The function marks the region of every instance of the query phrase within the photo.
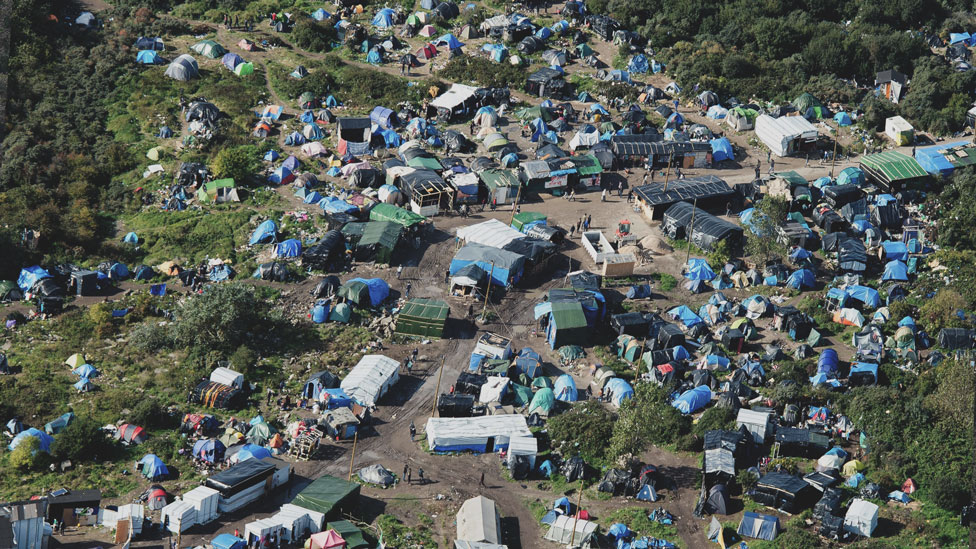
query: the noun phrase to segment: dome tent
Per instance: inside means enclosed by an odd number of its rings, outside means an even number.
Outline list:
[[[167,68],[164,74],[169,77],[181,81],[187,81],[193,78],[199,77],[199,68],[195,59],[191,56],[187,54],[183,54],[176,58]]]
[[[204,40],[193,45],[190,49],[196,53],[214,59],[221,57],[228,52],[219,44],[212,40]]]

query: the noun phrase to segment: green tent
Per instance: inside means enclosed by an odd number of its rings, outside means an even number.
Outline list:
[[[239,197],[236,191],[236,184],[234,179],[230,178],[226,178],[208,182],[197,191],[197,199],[201,202],[211,203],[216,202],[218,203],[230,201],[239,201]]]
[[[619,357],[629,362],[634,362],[640,357],[643,343],[636,338],[627,334],[621,334],[616,341],[617,351],[618,357]]]
[[[298,101],[299,105],[303,106],[314,101],[315,97],[313,93],[309,91],[304,91],[300,96]]]
[[[260,422],[251,426],[251,428],[247,431],[246,436],[248,443],[255,444],[261,446],[265,445],[271,438],[275,431],[267,422]]]
[[[346,323],[350,322],[351,312],[351,307],[346,303],[337,303],[332,309],[328,320],[337,322]]]
[[[486,359],[481,362],[481,368],[483,374],[490,375],[507,375],[510,364],[509,360],[501,359]]]
[[[512,383],[511,386],[513,391],[515,406],[525,406],[534,398],[530,387],[520,384]]]
[[[221,45],[212,40],[204,40],[195,44],[191,48],[191,50],[201,55],[214,59],[221,57],[228,52],[221,46]]]
[[[356,280],[351,280],[342,285],[337,292],[337,296],[344,298],[357,305],[369,307],[371,303],[368,286],[363,282]]]
[[[575,51],[578,57],[582,59],[594,54],[594,52],[591,47],[584,43],[585,44],[580,44],[575,47]]]
[[[818,115],[817,118],[822,118],[824,110],[821,102],[814,96],[808,92],[804,92],[793,101],[792,104],[801,115],[805,115],[810,108],[814,108]]]
[[[0,301],[7,300],[13,301],[22,299],[23,295],[15,281],[7,280],[0,280]]]
[[[418,155],[407,160],[406,165],[411,168],[435,171],[443,170],[443,167],[438,159],[432,156],[426,156]]]
[[[360,493],[360,485],[355,483],[346,481],[329,475],[324,475],[314,481],[295,497],[291,503],[310,510],[325,514],[327,518],[338,518],[342,511],[351,511],[357,506]]]
[[[548,388],[544,388],[537,391],[534,396],[531,403],[528,408],[528,414],[537,413],[541,415],[548,415],[552,409],[555,401],[555,396],[553,390]]]
[[[534,379],[531,386],[536,389],[547,388],[551,389],[553,386],[552,381],[547,377],[541,376]]]
[[[585,355],[585,351],[581,346],[575,345],[566,345],[559,348],[558,352],[563,360],[577,360],[583,358]]]
[[[522,212],[515,215],[511,224],[511,226],[517,230],[524,232],[523,227],[528,224],[538,221],[547,221],[547,215],[537,212]]]
[[[426,217],[420,215],[394,205],[383,203],[379,203],[370,210],[370,215],[369,219],[372,221],[391,221],[399,224],[405,228],[409,228],[427,221]]]
[[[443,336],[444,327],[450,311],[449,307],[444,301],[424,298],[414,298],[407,302],[400,311],[396,324],[396,333],[439,338]]]
[[[249,62],[243,62],[245,63],[240,63],[235,67],[234,72],[239,76],[247,76],[253,74],[254,70],[253,63]]]
[[[515,112],[515,117],[521,121],[532,120],[536,118],[541,118],[547,122],[551,121],[555,118],[552,113],[548,108],[544,108],[537,106],[533,107],[520,109]]]
[[[551,347],[556,348],[574,342],[584,342],[589,340],[590,329],[583,310],[582,304],[576,301],[558,301],[551,304],[551,318],[552,325],[548,329],[556,332],[550,337]]]
[[[350,522],[345,520],[328,522],[327,529],[332,529],[341,536],[346,543],[346,549],[368,549],[369,545],[365,542],[363,531]]]
[[[393,252],[399,240],[403,227],[398,223],[386,221],[373,221],[366,223],[361,237],[358,241],[354,254],[357,261],[366,262],[371,261],[389,265],[392,259]]]
[[[368,222],[351,222],[345,224],[340,230],[347,242],[354,246],[358,244],[364,233]]]

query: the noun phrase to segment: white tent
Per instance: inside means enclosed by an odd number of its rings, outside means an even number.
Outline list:
[[[222,384],[227,386],[234,387],[239,389],[243,388],[244,376],[240,373],[225,367],[218,367],[211,372],[210,381]]]
[[[482,496],[478,496],[465,501],[456,515],[457,533],[457,539],[465,541],[501,544],[501,530],[499,514],[495,502]]]
[[[849,508],[844,520],[844,529],[859,536],[870,537],[877,525],[879,508],[876,504],[860,499],[855,498],[850,504]]]
[[[248,545],[252,544],[254,540],[269,539],[273,534],[276,538],[280,538],[281,530],[281,524],[271,518],[265,518],[256,520],[245,525],[244,532],[244,538]]]
[[[515,240],[526,237],[523,233],[496,219],[490,219],[490,220],[465,227],[458,228],[456,232],[458,238],[467,244],[475,243],[498,248],[502,248]]]
[[[523,456],[527,458],[531,468],[534,469],[538,452],[538,440],[533,436],[513,436],[510,440],[508,455],[510,460],[517,456]]]
[[[302,145],[301,150],[306,157],[310,157],[323,156],[327,153],[326,149],[322,143],[317,141],[313,141]]]
[[[277,523],[280,527],[281,536],[283,541],[293,541],[302,537],[306,530],[313,534],[321,531],[324,524],[324,514],[313,511],[291,504],[283,504],[278,513],[267,519]]]
[[[758,116],[755,125],[756,136],[776,155],[782,157],[787,156],[795,152],[805,143],[812,143],[816,141],[818,133],[815,127],[808,121],[800,116],[785,116],[776,118],[763,114]]]
[[[597,523],[585,520],[577,520],[573,517],[565,515],[556,516],[556,518],[545,537],[547,540],[555,542],[562,545],[568,545],[572,542],[579,547],[589,547],[593,540],[597,527]],[[575,525],[575,536],[574,533],[574,523]]]
[[[183,54],[176,58],[166,69],[164,74],[169,77],[182,81],[187,81],[192,78],[199,77],[199,70],[197,61],[193,57],[188,54]]]
[[[201,524],[206,524],[214,520],[219,516],[218,510],[218,505],[220,497],[220,493],[212,488],[204,486],[199,486],[182,495],[182,500],[192,506],[196,512],[196,523]]]
[[[834,454],[825,454],[819,458],[815,468],[819,471],[825,471],[831,469],[841,470],[847,458]]]
[[[744,425],[751,434],[754,440],[758,444],[763,444],[766,438],[771,432],[771,415],[767,412],[759,412],[743,408],[739,410],[736,420],[736,428],[738,429]]]
[[[578,148],[583,147],[588,148],[596,145],[599,141],[600,134],[591,126],[584,126],[584,128],[579,130],[570,141],[569,144],[570,149],[575,151]],[[593,131],[583,131],[587,129],[592,130]]]
[[[502,415],[483,416],[468,418],[429,418],[425,430],[429,448],[435,452],[470,451],[487,453],[508,448],[511,437],[524,436],[533,436],[528,428],[525,416],[518,414],[500,414]]]
[[[477,88],[470,86],[455,83],[443,94],[434,99],[430,104],[433,107],[439,109],[445,109],[453,113],[455,108],[461,106],[464,102],[472,99],[475,95]]]
[[[497,376],[489,376],[486,383],[481,388],[479,398],[479,402],[487,403],[494,402],[500,402],[507,391],[510,381],[507,377]]]
[[[379,399],[398,381],[400,364],[399,362],[383,355],[364,355],[359,362],[340,383],[340,388],[344,390],[347,395],[366,406],[374,407]]]

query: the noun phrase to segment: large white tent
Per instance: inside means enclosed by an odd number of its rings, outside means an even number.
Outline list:
[[[853,499],[849,506],[849,508],[844,520],[844,529],[859,536],[870,537],[877,526],[879,507],[875,504],[865,500],[859,499]]]
[[[465,501],[456,515],[457,535],[457,540],[501,544],[501,530],[499,514],[495,502],[482,496],[478,496]]]
[[[556,518],[545,537],[545,539],[555,542],[562,545],[567,545],[571,543],[578,547],[589,547],[597,529],[597,523],[585,520],[577,520],[573,517],[565,515],[561,515]],[[574,523],[575,525],[575,536],[574,533]]]
[[[784,116],[776,118],[763,114],[756,119],[755,128],[757,137],[770,149],[772,153],[780,157],[784,157],[796,152],[805,144],[816,142],[818,133],[815,127],[808,121],[800,116]]]
[[[341,382],[340,387],[349,396],[366,406],[373,407],[380,398],[398,381],[400,364],[398,361],[382,355],[365,355]]]
[[[468,244],[474,243],[489,246],[496,248],[502,248],[513,241],[526,237],[523,233],[496,219],[492,219],[487,221],[464,227],[458,228],[456,232],[458,238]]]
[[[520,414],[504,414],[466,418],[429,418],[425,430],[430,449],[437,452],[468,451],[490,453],[507,448],[512,437],[523,436],[532,436],[524,416]]]

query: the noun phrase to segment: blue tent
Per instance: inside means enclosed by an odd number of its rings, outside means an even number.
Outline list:
[[[800,247],[796,247],[791,250],[789,254],[789,258],[791,262],[796,263],[799,261],[812,257],[812,253],[805,249]]]
[[[340,104],[336,98],[332,95],[331,94],[326,98],[325,103],[325,107],[329,108],[338,106]]]
[[[550,477],[556,470],[553,464],[550,460],[544,460],[539,466],[539,472],[546,477]]]
[[[962,42],[968,42],[972,36],[967,32],[963,32],[961,33],[950,33],[950,39],[949,41],[950,45]]]
[[[687,271],[684,277],[690,280],[703,280],[708,281],[714,279],[716,275],[705,259],[693,258],[688,260]]]
[[[141,50],[137,55],[137,62],[143,64],[161,64],[163,61],[157,52],[152,50]]]
[[[123,239],[124,242],[132,244],[139,244],[139,239],[138,235],[134,232],[128,232]]]
[[[735,156],[734,151],[731,144],[727,138],[723,137],[721,138],[710,140],[713,154],[713,162],[717,162],[725,160],[734,160]]]
[[[684,326],[689,328],[704,321],[691,309],[685,305],[681,305],[670,310],[667,313],[670,317],[681,322]]]
[[[856,377],[865,381],[858,384],[865,385],[873,385],[877,383],[878,377],[878,363],[853,362],[851,366],[848,378],[850,380]]]
[[[286,184],[295,178],[291,170],[283,166],[276,169],[268,178],[269,182],[281,185]]]
[[[23,268],[20,272],[18,279],[18,286],[22,291],[27,292],[40,280],[47,278],[51,278],[52,276],[49,272],[38,266],[33,266],[31,267]]]
[[[303,127],[302,134],[307,140],[320,140],[325,136],[321,129],[317,124],[309,123]]]
[[[763,515],[748,511],[744,513],[737,531],[738,534],[744,537],[751,537],[767,541],[771,541],[775,539],[779,532],[779,524],[777,516]]]
[[[653,485],[649,483],[642,486],[636,496],[635,496],[638,501],[645,501],[656,502],[658,498],[656,491]]]
[[[8,446],[8,450],[13,450],[25,440],[29,438],[36,438],[39,442],[38,450],[44,452],[49,452],[50,446],[54,439],[53,437],[35,428],[30,428],[17,434]]]
[[[448,34],[443,35],[433,42],[435,46],[447,46],[448,50],[453,50],[462,47],[464,44],[457,39],[453,34],[448,33]]]
[[[601,114],[605,116],[609,116],[610,112],[600,104],[594,104],[590,106],[590,112],[595,114],[597,113]]]
[[[245,540],[234,536],[228,533],[223,533],[214,538],[211,542],[212,547],[215,549],[246,549],[247,545]]]
[[[72,374],[77,375],[81,377],[88,378],[94,378],[101,374],[99,373],[96,368],[89,364],[83,364],[72,370]]]
[[[578,393],[574,379],[568,374],[563,374],[556,379],[553,386],[553,390],[556,400],[567,402],[575,402],[578,398]]]
[[[307,142],[306,138],[300,133],[295,131],[286,136],[285,144],[291,146],[297,146],[303,144]],[[277,154],[276,152],[275,158],[277,158]],[[265,159],[267,160],[267,156]]]
[[[386,128],[393,128],[399,124],[396,113],[391,109],[381,106],[377,106],[370,112],[369,117],[372,124]]]
[[[393,9],[389,8],[385,8],[378,11],[372,20],[372,25],[381,28],[387,28],[393,26],[393,17],[395,13]]]
[[[169,473],[168,469],[161,459],[154,454],[147,454],[138,462],[141,467],[141,474],[150,480],[159,480],[166,477]]]
[[[552,36],[553,32],[549,27],[541,27],[535,34],[534,36],[542,40],[546,40]]]
[[[145,265],[140,265],[136,270],[134,276],[133,275],[134,280],[143,281],[147,281],[153,278],[156,274],[152,267]]]
[[[859,487],[862,483],[866,481],[866,478],[864,474],[860,472],[857,472],[849,478],[845,484],[849,487],[855,488]]]
[[[375,48],[370,50],[366,58],[366,62],[375,65],[381,64],[383,61],[383,59],[379,49]]]
[[[210,439],[201,439],[194,443],[193,450],[193,458],[200,459],[209,463],[213,463],[223,461],[226,448],[224,444],[218,440]]]
[[[173,131],[167,126],[162,126],[156,136],[156,137],[161,138],[169,138],[173,137]]]
[[[551,28],[553,32],[558,34],[566,31],[569,27],[569,23],[564,20],[560,20],[552,25]]]
[[[380,129],[374,134],[382,136],[384,144],[387,148],[396,148],[403,144],[403,140],[400,135],[393,130],[389,129]]]
[[[677,345],[670,349],[672,354],[672,359],[676,361],[682,361],[690,359],[691,357],[690,353],[681,345]]]
[[[729,369],[730,361],[728,358],[718,355],[709,354],[702,359],[702,363],[708,370],[717,370],[726,371]]]
[[[684,118],[679,112],[673,112],[668,118],[666,122],[665,127],[670,128],[676,128],[680,126],[686,122]]]
[[[833,349],[829,348],[822,351],[818,360],[817,367],[817,372],[826,375],[831,378],[835,378],[837,376],[838,368],[838,357],[837,352]]]
[[[647,58],[642,54],[637,54],[631,58],[628,64],[627,70],[632,73],[642,74],[648,72],[649,68],[649,64]]]
[[[261,446],[253,444],[245,444],[236,455],[239,463],[251,459],[255,459],[260,460],[268,457],[272,457],[271,451]]]
[[[885,241],[880,244],[884,250],[885,258],[890,261],[895,260],[905,261],[908,256],[908,249],[906,244],[902,242],[892,241]]]
[[[235,53],[229,52],[222,57],[221,62],[227,69],[233,71],[239,64],[244,63],[244,59]]]
[[[615,540],[625,540],[630,537],[632,533],[626,525],[621,523],[613,523],[608,529],[607,534]]]
[[[260,244],[274,242],[277,236],[277,224],[272,220],[267,220],[263,222],[253,231],[249,241],[249,245]]]
[[[710,402],[712,394],[711,391],[707,385],[703,385],[694,388],[683,393],[675,399],[672,405],[682,413],[687,414],[693,413],[704,407]]]
[[[887,263],[885,266],[884,272],[882,276],[882,281],[908,281],[908,268],[904,262],[896,260]]]
[[[128,268],[123,264],[117,262],[113,263],[109,269],[108,275],[111,280],[123,280],[129,277],[130,273]]]
[[[794,289],[813,288],[815,287],[815,276],[812,270],[808,269],[800,269],[793,272],[788,278],[786,282],[786,286]]]
[[[623,379],[614,377],[607,381],[606,385],[604,387],[605,394],[609,394],[611,398],[611,402],[617,406],[621,406],[624,401],[634,396],[634,391],[630,384]]]
[[[302,201],[306,204],[318,204],[324,197],[316,191],[312,191],[312,192],[306,195]]]
[[[707,282],[703,280],[689,280],[684,284],[684,288],[695,294],[702,293],[710,289]]]
[[[641,284],[639,285],[631,285],[626,294],[624,295],[628,299],[639,299],[651,297],[652,293],[650,284]]]
[[[275,257],[297,257],[301,255],[302,249],[301,242],[297,239],[290,239],[279,242],[275,248]]]
[[[318,203],[319,207],[328,213],[341,213],[354,214],[359,211],[356,206],[345,201],[337,197],[327,196]]]
[[[325,323],[328,320],[331,306],[330,301],[324,299],[316,301],[312,309],[311,316],[312,321],[317,324]]]
[[[337,388],[333,389],[326,389],[322,392],[326,393],[325,404],[326,409],[333,409],[351,406],[353,401],[341,388]]]
[[[306,109],[300,114],[298,118],[300,122],[307,124],[315,122],[315,115],[313,111],[309,109]]]
[[[519,374],[524,374],[531,378],[535,378],[542,375],[542,360],[539,354],[529,347],[524,347],[519,353],[515,360],[515,365]]]
[[[311,14],[312,18],[318,21],[322,21],[327,19],[331,16],[328,12],[321,8],[319,8]]]
[[[859,234],[863,234],[870,230],[874,228],[870,222],[866,220],[856,220],[851,224],[855,231]]]
[[[859,301],[863,303],[866,308],[877,308],[880,304],[880,296],[877,290],[866,286],[855,285],[853,286],[849,286],[844,290],[848,297]]]
[[[892,500],[906,504],[910,502],[911,498],[907,494],[900,490],[896,490],[888,494],[888,499]]]
[[[909,316],[906,316],[898,322],[898,327],[907,326],[915,330],[916,326],[914,319]]]
[[[840,127],[850,126],[852,123],[851,117],[847,113],[842,111],[835,114],[833,119]]]
[[[860,168],[852,166],[844,169],[839,173],[836,180],[836,184],[840,185],[851,184],[863,186],[865,182],[865,174]]]
[[[390,289],[388,284],[383,279],[377,278],[366,279],[360,278],[355,278],[348,281],[346,284],[357,282],[362,283],[366,285],[369,293],[371,305],[374,307],[385,301],[389,294]]]
[[[73,386],[78,392],[82,393],[86,393],[95,389],[95,387],[92,383],[91,380],[86,377],[84,377],[76,381]]]
[[[209,279],[214,282],[219,282],[231,279],[234,275],[234,270],[228,265],[224,264],[222,265],[217,265],[212,268],[208,274]]]

